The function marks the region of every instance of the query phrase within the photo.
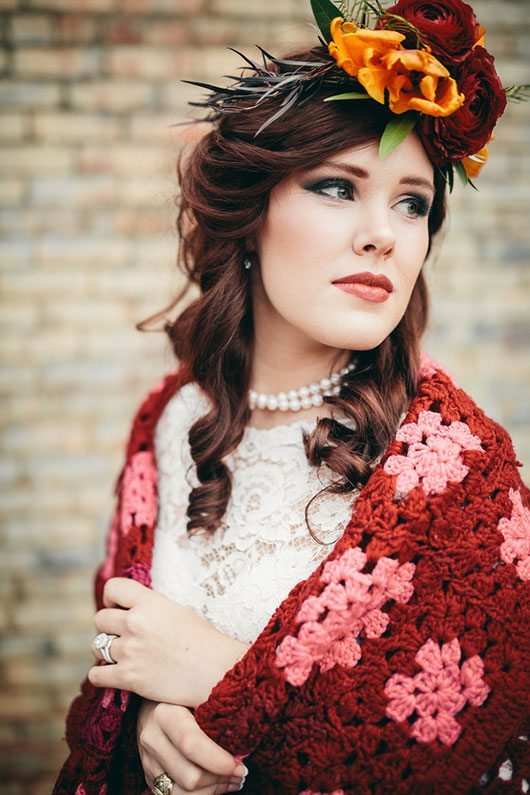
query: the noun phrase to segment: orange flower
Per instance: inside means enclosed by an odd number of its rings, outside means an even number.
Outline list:
[[[481,46],[484,47],[485,37],[485,30],[480,24],[478,27],[477,37],[477,41],[474,43],[473,48],[477,46]]]
[[[464,103],[465,95],[458,93],[458,86],[447,70],[427,49],[417,50],[403,50],[388,52],[382,59],[389,73],[387,84],[389,92],[389,105],[391,110],[398,115],[412,109],[428,115],[442,117],[451,115]]]
[[[353,22],[344,22],[342,17],[335,17],[331,23],[330,30],[333,41],[329,43],[328,48],[330,54],[336,61],[338,66],[351,76],[357,77],[364,86],[369,94],[380,103],[384,103],[385,78],[388,70],[382,63],[381,58],[390,51],[399,49],[401,42],[405,39],[404,35],[394,31],[372,30],[358,28]],[[360,72],[367,68],[371,71],[366,74],[366,83],[358,77]]]
[[[488,157],[488,149],[486,145],[476,153],[468,157],[464,157],[461,161],[469,179],[479,176],[481,170],[487,161]]]
[[[353,22],[344,22],[342,17],[335,17],[331,23],[330,30],[333,41],[328,44],[329,53],[346,73],[357,79],[371,97],[381,104],[385,104],[385,92],[388,88],[390,109],[397,115],[411,109],[435,116],[448,116],[464,103],[464,96],[458,93],[456,82],[450,77],[447,69],[427,50],[405,50],[401,44],[405,36],[395,31],[361,29]]]

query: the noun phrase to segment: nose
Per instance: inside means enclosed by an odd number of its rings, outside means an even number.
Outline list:
[[[353,249],[357,255],[362,256],[370,255],[387,259],[392,255],[395,244],[395,233],[385,208],[374,209],[373,207],[368,209],[356,218],[356,226],[353,237]]]

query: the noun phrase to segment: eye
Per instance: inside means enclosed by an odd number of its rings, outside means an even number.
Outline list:
[[[330,198],[338,200],[351,200],[353,197],[353,185],[347,180],[335,178],[330,178],[328,179],[322,180],[307,186],[308,190],[327,196]]]
[[[417,218],[427,216],[430,210],[430,204],[429,200],[426,196],[418,194],[409,196],[397,203],[397,206],[403,206],[405,209],[405,214],[411,218]]]

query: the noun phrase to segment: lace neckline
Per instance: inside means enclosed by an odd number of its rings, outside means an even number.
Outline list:
[[[313,428],[316,424],[316,419],[314,420],[298,420],[291,423],[280,424],[269,428],[260,428],[253,426],[245,425],[243,437],[249,439],[258,438],[271,438],[277,435],[283,436],[304,428],[309,429]]]
[[[246,441],[270,441],[298,438],[302,429],[312,430],[316,425],[317,420],[316,419],[304,419],[296,420],[290,423],[285,423],[267,428],[260,428],[249,425],[245,426],[242,439]],[[200,403],[204,410],[208,410],[209,401],[196,382],[191,381],[181,387],[181,391],[184,390],[192,395],[195,401]],[[341,417],[336,420],[349,427],[353,427],[353,420],[348,417]]]

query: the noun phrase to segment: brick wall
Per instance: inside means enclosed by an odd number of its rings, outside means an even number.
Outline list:
[[[92,660],[88,647],[93,636],[91,576],[103,550],[103,537],[112,504],[112,489],[132,413],[144,391],[174,365],[163,335],[137,333],[133,325],[164,305],[175,290],[174,161],[180,142],[171,123],[185,118],[187,101],[197,94],[179,78],[214,79],[240,64],[226,44],[253,54],[255,41],[279,54],[287,42],[313,41],[306,1],[291,0],[0,0],[1,140],[0,227],[2,358],[0,368],[3,460],[0,466],[3,552],[0,558],[1,628],[4,634],[0,663],[1,777],[6,795],[47,793],[64,754],[64,712]],[[428,349],[445,363],[485,409],[511,431],[521,460],[530,465],[529,304],[529,105],[510,106],[497,130],[491,160],[479,181],[480,191],[456,189],[451,201],[451,229],[430,276],[434,298],[434,316]],[[529,21],[523,2],[478,0],[475,4],[504,83],[529,82]]]

